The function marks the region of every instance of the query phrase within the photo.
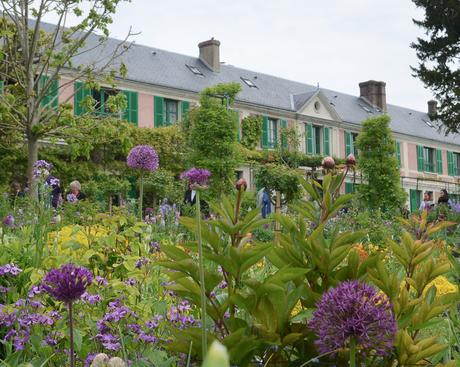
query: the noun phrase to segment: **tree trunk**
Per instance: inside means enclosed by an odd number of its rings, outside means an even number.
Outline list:
[[[38,159],[38,145],[39,147],[38,139],[30,134],[28,138],[28,157],[27,174],[27,178],[29,186],[29,192],[32,197],[36,197],[37,193],[35,189],[33,173],[35,163]]]

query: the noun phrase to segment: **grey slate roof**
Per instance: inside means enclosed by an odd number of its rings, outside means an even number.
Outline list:
[[[128,69],[127,79],[132,81],[167,87],[194,92],[199,92],[204,88],[218,83],[239,82],[243,88],[237,100],[252,104],[274,108],[286,111],[297,112],[300,107],[314,95],[318,88],[314,86],[248,70],[225,64],[221,64],[221,71],[217,73],[212,71],[197,57],[193,57],[142,45],[133,44],[129,50],[122,58]],[[426,121],[431,121],[426,113],[388,104],[387,109],[391,119],[391,127],[394,132],[454,144],[460,145],[460,136],[452,134],[446,137],[443,133],[427,125]],[[363,120],[381,113],[360,97],[321,88],[322,93],[327,97],[331,105],[343,121],[359,126]],[[91,53],[84,53],[74,60],[74,64],[89,63],[102,56]],[[120,41],[113,39],[109,39],[102,54],[112,51]],[[196,67],[202,72],[203,76],[196,75],[190,71],[187,65]],[[242,81],[241,77],[250,79],[258,88],[251,88]],[[87,47],[91,47],[97,39],[97,35],[89,39]]]

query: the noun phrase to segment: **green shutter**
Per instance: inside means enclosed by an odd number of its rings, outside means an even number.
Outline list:
[[[418,210],[420,206],[420,190],[410,189],[410,208],[411,212],[414,212]]]
[[[401,167],[401,153],[400,142],[398,141],[396,141],[396,155],[399,167]]]
[[[44,107],[51,107],[55,109],[58,107],[59,103],[58,99],[59,83],[57,79],[53,79],[49,86],[48,90],[47,90],[45,95],[41,101],[41,106]],[[43,89],[44,88],[46,83],[48,82],[49,78],[48,76],[42,75],[39,80],[39,90]]]
[[[448,171],[448,175],[451,176],[455,176],[454,161],[454,157],[453,152],[449,151],[447,151],[447,155]]]
[[[326,155],[330,155],[330,136],[329,134],[330,130],[328,127],[324,127],[323,130],[323,154]]]
[[[282,119],[281,121],[280,119],[281,127],[281,138],[282,148],[284,149],[288,149],[288,140],[287,133],[285,130],[288,126],[287,121]]]
[[[2,80],[0,80],[0,94],[3,94],[4,88],[4,81]]]
[[[188,113],[190,109],[190,102],[188,101],[181,101],[181,121],[185,121],[184,120]]]
[[[442,152],[440,149],[436,149],[436,161],[437,173],[442,174],[443,174],[443,167],[442,156]]]
[[[155,127],[159,127],[164,126],[165,119],[164,118],[164,98],[162,97],[154,96],[154,125]]]
[[[311,123],[306,123],[305,125],[306,135],[305,133],[306,145],[306,153],[309,154],[313,154],[313,127]]]
[[[132,91],[123,91],[123,92],[127,99],[127,107],[123,114],[123,118],[127,121],[134,124],[138,125],[138,92]]]
[[[80,81],[76,81],[74,84],[74,114],[78,116],[81,115],[86,112],[82,105],[81,107],[82,100],[83,101],[87,96],[91,96],[91,90],[86,88],[85,87],[84,83]]]
[[[419,172],[423,172],[425,169],[424,165],[423,146],[417,145],[416,150],[417,148],[417,168]]]
[[[261,143],[261,147],[265,149],[268,148],[268,118],[267,116],[263,116],[262,121],[262,132]]]
[[[354,184],[351,182],[346,182],[345,185],[345,192],[346,194],[353,193],[354,191]]]
[[[350,132],[346,131],[344,131],[345,150],[345,157],[352,153],[352,136]]]

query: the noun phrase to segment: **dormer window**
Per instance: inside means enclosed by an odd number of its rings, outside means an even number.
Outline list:
[[[241,79],[245,84],[251,88],[259,88],[249,79],[241,77]]]
[[[191,72],[196,75],[204,77],[203,73],[196,67],[195,66],[187,65],[186,65]]]

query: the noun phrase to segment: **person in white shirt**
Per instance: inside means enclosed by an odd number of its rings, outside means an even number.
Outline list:
[[[429,211],[433,205],[431,192],[427,191],[425,191],[423,200],[421,204],[420,205],[420,211],[424,211],[425,210]]]

